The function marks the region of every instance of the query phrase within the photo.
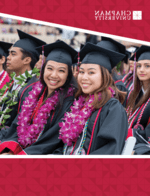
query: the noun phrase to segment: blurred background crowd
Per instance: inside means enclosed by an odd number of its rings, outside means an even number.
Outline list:
[[[58,39],[60,39],[64,41],[78,51],[80,48],[81,44],[85,44],[86,42],[90,42],[94,44],[95,44],[101,40],[101,37],[99,36],[89,34],[75,31],[66,29],[62,29],[50,26],[46,26],[39,24],[32,23],[25,21],[17,20],[9,18],[0,17],[0,41],[3,41],[13,43],[18,40],[17,29],[21,30],[38,38],[46,42],[46,43],[50,43],[54,42]],[[126,49],[131,48],[133,45],[139,47],[142,45],[130,42],[118,40],[116,38],[116,41],[118,41],[126,46]]]

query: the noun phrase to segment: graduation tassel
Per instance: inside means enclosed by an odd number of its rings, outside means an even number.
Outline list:
[[[79,73],[79,71],[80,59],[80,52],[78,52],[78,60],[77,67]]]
[[[41,69],[42,71],[42,69],[44,62],[44,45],[42,45],[42,62]],[[41,79],[41,70],[40,72],[40,77]]]
[[[135,77],[136,67],[136,53],[135,51],[134,58],[134,66],[133,79],[133,85],[132,90],[134,90]]]

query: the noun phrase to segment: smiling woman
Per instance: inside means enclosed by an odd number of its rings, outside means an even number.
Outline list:
[[[44,77],[44,81],[46,84],[48,88],[48,95],[49,95],[56,89],[64,85],[65,84],[68,73],[68,67],[67,65],[63,63],[59,63],[54,61],[49,60],[46,65],[45,68]]]
[[[112,68],[125,57],[123,56],[125,55],[88,43],[81,49],[80,55],[82,62],[80,66],[79,73],[77,78],[79,86],[79,89],[76,94],[76,99],[71,107],[71,111],[65,114],[63,121],[65,122],[59,123],[60,127],[60,137],[64,143],[64,154],[100,154],[98,155],[107,154],[121,154],[124,145],[127,132],[127,118],[126,113],[123,107],[119,101],[124,101],[125,93],[120,92],[116,87],[114,82],[110,74]]]
[[[102,76],[101,69],[100,71],[100,66],[96,64],[83,64],[80,66],[78,78],[78,82],[81,88],[82,88],[84,93],[87,94],[92,94],[93,92],[101,87],[102,79],[101,81]]]
[[[128,136],[132,136],[136,137],[137,141],[136,145],[135,146],[135,154],[150,154],[149,144],[150,140],[150,111],[150,47],[146,46],[141,46],[137,51],[136,55],[137,57],[136,62],[137,60],[134,85],[134,90],[130,91],[129,95],[128,96],[127,103],[128,123],[129,123]]]
[[[68,111],[73,101],[74,97],[75,87],[73,81],[73,77],[71,69],[71,66],[77,53],[75,50],[62,41],[57,41],[57,42],[50,44],[44,46],[44,54],[47,58],[45,63],[42,68],[41,73],[40,81],[35,83],[32,88],[28,95],[23,94],[26,98],[21,107],[21,111],[13,122],[10,128],[5,131],[5,135],[2,140],[0,147],[0,152],[10,154],[38,154],[36,155],[45,154],[52,154],[56,149],[58,154],[63,145],[62,141],[58,139],[59,133],[59,126],[58,124],[66,111]],[[43,46],[36,49],[41,52]]]

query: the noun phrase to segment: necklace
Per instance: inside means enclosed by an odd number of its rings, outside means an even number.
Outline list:
[[[30,75],[26,69],[25,74],[25,76],[20,75],[20,78],[15,78],[20,82],[16,83],[19,84],[16,89],[11,92],[11,93],[9,92],[11,87],[14,82],[15,81],[11,80],[9,84],[5,85],[4,86],[2,97],[0,99],[0,104],[5,104],[7,105],[5,109],[6,110],[0,111],[0,129],[4,127],[5,127],[6,120],[10,118],[10,117],[9,113],[13,110],[10,107],[15,105],[19,102],[15,102],[16,98],[18,95],[18,94],[22,87],[24,87],[26,84],[27,79],[32,77],[36,74],[37,75],[38,73],[36,69],[35,68],[32,70],[32,74]],[[12,78],[16,75],[15,74],[14,71],[11,75]],[[9,97],[10,99],[8,102]]]
[[[42,105],[44,98],[46,88],[45,88],[43,93],[38,102],[38,99],[40,94],[43,88],[43,85],[39,82],[38,82],[33,85],[32,91],[29,92],[29,96],[25,99],[24,103],[21,108],[22,109],[18,117],[18,128],[17,126],[18,141],[24,149],[28,146],[33,144],[37,139],[41,133],[44,129],[44,125],[47,124],[47,120],[50,116],[51,111],[55,109],[56,106],[59,99],[59,91],[55,91],[53,95],[49,98],[46,100],[44,105]],[[72,90],[69,88],[67,96],[72,96],[73,94],[73,88],[71,87]]]
[[[92,103],[94,100],[94,95],[90,95],[90,97],[88,101],[86,101],[86,97],[82,96],[79,96],[79,99],[74,101],[73,104],[70,109],[71,109],[71,112],[69,112],[65,113],[64,118],[63,117],[64,122],[59,123],[60,129],[59,134],[59,139],[62,139],[63,142],[67,144],[67,146],[71,146],[73,142],[76,142],[79,136],[82,132],[86,122],[91,115],[94,110],[94,106],[93,108]]]

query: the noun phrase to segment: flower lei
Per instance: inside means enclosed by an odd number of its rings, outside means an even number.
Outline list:
[[[19,86],[11,93],[10,92],[11,87],[12,89],[13,81],[14,76],[15,78],[15,74],[14,71],[11,75],[11,79],[9,83],[6,83],[2,89],[0,89],[0,105],[6,104],[7,105],[4,111],[0,111],[0,129],[6,126],[5,125],[6,120],[10,118],[10,117],[9,113],[13,110],[10,108],[18,103],[15,100],[18,95],[18,94],[22,87],[23,87],[27,84],[26,82],[28,78],[32,78],[35,75],[39,76],[39,70],[36,68],[35,67],[32,71],[32,72],[31,76],[26,69],[25,74],[25,76],[20,75],[20,79],[19,77],[16,77],[16,81],[17,79],[18,81]]]
[[[65,121],[59,123],[60,128],[59,133],[59,139],[63,139],[62,140],[67,146],[71,146],[72,144],[72,142],[76,142],[79,136],[82,132],[86,122],[89,118],[94,110],[95,110],[92,104],[94,100],[94,95],[90,95],[90,97],[88,101],[86,101],[86,97],[82,96],[79,96],[79,99],[74,101],[73,104],[74,105],[70,107],[71,111],[66,113],[65,114],[63,119],[61,119]],[[115,92],[111,87],[107,88],[109,89],[111,93],[111,97],[114,97]],[[99,93],[99,99],[101,99],[101,93]]]
[[[59,99],[59,92],[57,91],[55,91],[54,95],[47,99],[44,105],[41,106],[38,111],[38,114],[34,116],[32,124],[31,122],[34,111],[38,104],[38,99],[42,89],[43,89],[43,85],[39,82],[38,82],[33,85],[32,91],[29,92],[29,96],[25,98],[25,100],[21,108],[22,108],[22,110],[19,115],[18,118],[18,125],[17,129],[18,137],[18,141],[21,145],[24,149],[25,148],[29,145],[33,144],[44,129],[44,125],[47,123],[47,119],[49,118],[51,111],[55,109],[55,105],[56,106]],[[74,90],[71,86],[68,91],[67,97],[68,96],[72,96]]]
[[[65,113],[64,117],[62,120],[66,121],[64,122],[59,123],[59,125],[61,128],[59,132],[60,136],[59,135],[59,139],[62,139],[63,142],[67,144],[67,146],[71,146],[73,141],[74,142],[77,141],[77,140],[79,136],[82,132],[85,124],[88,119],[91,115],[94,110],[93,106],[91,104],[94,100],[94,95],[91,95],[88,101],[86,101],[86,97],[82,96],[79,96],[79,99],[74,101],[73,104],[74,105],[70,107],[71,111],[72,112],[69,112]]]

